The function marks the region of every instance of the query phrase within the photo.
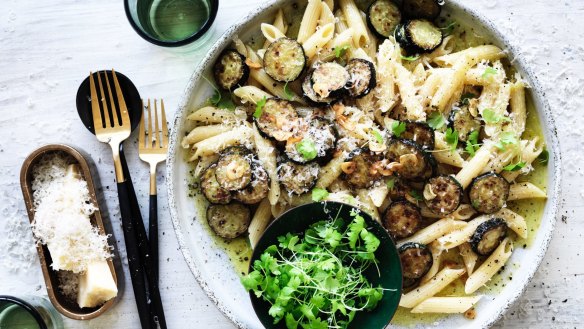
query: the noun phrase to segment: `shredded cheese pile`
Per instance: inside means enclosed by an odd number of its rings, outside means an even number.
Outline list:
[[[61,154],[54,154],[43,157],[33,169],[33,180],[32,184],[35,214],[35,220],[33,224],[33,232],[38,242],[47,245],[53,261],[51,265],[54,270],[67,270],[76,273],[81,273],[85,271],[89,263],[107,259],[110,255],[106,236],[99,233],[98,229],[91,224],[89,216],[97,210],[91,201],[86,181],[76,178],[66,172],[70,161]]]

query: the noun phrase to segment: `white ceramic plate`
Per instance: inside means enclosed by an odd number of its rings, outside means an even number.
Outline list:
[[[213,46],[198,68],[194,72],[186,88],[174,121],[167,165],[167,184],[171,215],[175,230],[182,252],[195,278],[220,310],[238,326],[242,328],[262,328],[252,308],[248,295],[240,284],[239,278],[224,251],[216,245],[204,225],[204,212],[189,195],[188,185],[190,168],[185,161],[186,151],[180,147],[180,141],[185,132],[186,116],[211,95],[213,89],[200,77],[212,75],[210,70],[216,58],[226,46],[230,44],[234,35],[238,35],[243,39],[259,30],[260,23],[270,21],[276,9],[289,0],[273,0],[254,10],[239,23],[230,28]],[[442,11],[450,14],[452,19],[466,24],[487,35],[495,44],[508,51],[511,58],[515,58],[515,65],[532,87],[530,95],[542,125],[546,143],[550,156],[548,169],[548,199],[540,226],[532,245],[526,249],[519,248],[513,253],[510,263],[522,264],[517,268],[506,267],[513,278],[499,293],[484,297],[477,306],[477,316],[471,323],[460,315],[448,316],[438,321],[439,327],[456,328],[465,328],[472,324],[473,328],[486,328],[492,325],[522,293],[537,269],[546,251],[551,238],[558,210],[560,175],[560,157],[555,125],[543,92],[536,78],[525,66],[522,58],[514,56],[515,52],[513,48],[489,21],[457,3],[449,0]]]

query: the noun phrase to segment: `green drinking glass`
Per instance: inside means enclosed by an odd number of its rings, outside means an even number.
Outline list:
[[[209,29],[215,20],[218,9],[218,0],[125,0],[124,3],[126,14],[130,23],[136,32],[144,39],[156,45],[168,47],[176,47],[186,45],[200,39]]]
[[[29,296],[19,297],[0,295],[0,329],[64,329],[61,317],[56,310],[47,299],[39,296]]]

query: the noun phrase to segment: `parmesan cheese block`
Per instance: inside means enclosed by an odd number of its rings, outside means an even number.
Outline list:
[[[80,307],[93,307],[98,306],[111,299],[117,296],[117,287],[112,275],[109,267],[106,261],[97,261],[89,264],[85,273],[79,275],[79,289],[77,297],[77,302]]]

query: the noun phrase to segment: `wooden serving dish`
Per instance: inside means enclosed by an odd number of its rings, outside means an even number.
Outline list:
[[[44,146],[34,151],[25,160],[21,169],[20,178],[21,187],[30,222],[34,220],[35,212],[33,205],[32,176],[32,169],[41,158],[46,154],[57,153],[61,152],[74,158],[79,166],[80,172],[87,184],[91,200],[97,209],[90,218],[92,225],[96,226],[101,234],[106,234],[99,209],[99,205],[96,197],[95,188],[88,163],[81,153],[69,146],[61,144],[53,144]],[[46,286],[49,299],[58,311],[69,318],[77,320],[86,320],[94,318],[102,314],[115,303],[116,297],[110,300],[98,307],[90,308],[80,308],[75,301],[72,301],[59,292],[58,287],[59,282],[56,272],[49,266],[52,262],[51,256],[47,247],[41,244],[37,244],[36,246]],[[107,262],[115,282],[118,283],[114,265],[110,257]]]

